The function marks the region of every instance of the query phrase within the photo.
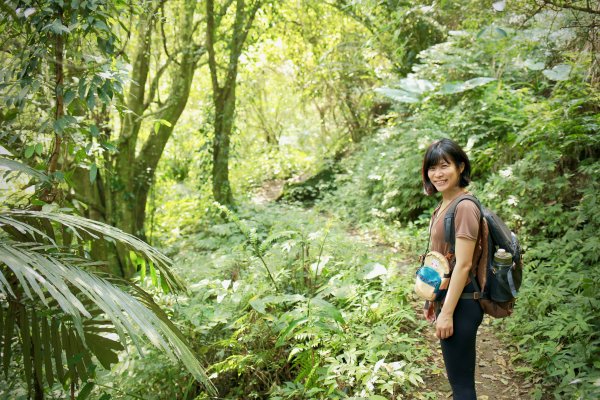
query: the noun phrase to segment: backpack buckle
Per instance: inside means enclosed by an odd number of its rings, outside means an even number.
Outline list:
[[[476,300],[480,299],[481,298],[480,293],[481,292],[474,292],[473,295],[473,299]]]

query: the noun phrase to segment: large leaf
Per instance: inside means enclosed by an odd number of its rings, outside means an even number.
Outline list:
[[[546,69],[541,72],[549,79],[555,81],[564,81],[568,79],[571,71],[571,66],[564,64],[560,64],[555,66],[551,69]]]
[[[403,90],[410,93],[418,95],[422,95],[435,89],[435,85],[431,82],[424,79],[417,79],[410,76],[399,81],[398,86]]]
[[[0,156],[0,167],[8,170],[16,172],[25,173],[43,182],[48,182],[48,177],[43,172],[36,170],[21,162],[6,158]]]
[[[443,95],[450,94],[460,93],[466,91],[485,85],[496,80],[495,78],[487,77],[478,77],[462,82],[457,82],[447,83],[442,86],[438,93]]]
[[[130,338],[140,352],[145,338],[172,358],[181,360],[188,370],[212,392],[212,387],[197,359],[186,344],[184,338],[148,293],[129,283],[133,293],[129,294],[111,282],[81,268],[77,265],[86,263],[90,260],[78,259],[70,254],[48,253],[46,247],[35,244],[25,244],[6,241],[0,244],[0,259],[15,276],[22,292],[32,301],[44,305],[55,314],[54,303],[60,312],[66,314],[73,322],[73,332],[67,332],[63,323],[56,333],[60,338],[57,345],[62,346],[66,354],[69,376],[73,379],[86,373],[84,364],[78,365],[77,354],[87,355],[87,349],[103,340],[94,337],[92,345],[86,342],[84,319],[94,317],[91,308],[98,309],[108,319],[123,342]],[[104,365],[116,358],[100,350],[91,350]],[[28,340],[23,329],[30,329],[21,325],[20,330],[24,342]],[[9,298],[15,298],[14,294],[4,288],[3,293]],[[53,300],[53,305],[45,299],[46,295]],[[126,281],[121,281],[122,285],[128,285]],[[24,366],[32,371],[31,366]],[[58,365],[61,360],[55,360]]]
[[[382,87],[374,90],[378,93],[395,101],[402,103],[407,103],[412,104],[420,102],[420,97],[414,93],[399,89],[394,89],[386,87]]]
[[[160,273],[170,290],[176,291],[184,289],[184,284],[170,271],[171,260],[163,254],[138,238],[119,229],[100,222],[69,214],[57,212],[22,210],[11,210],[0,214],[0,226],[9,225],[22,232],[33,235],[37,234],[42,235],[54,245],[56,244],[48,235],[35,227],[33,223],[45,220],[60,224],[70,229],[79,240],[87,239],[96,240],[101,238],[116,241],[134,251],[153,263]]]

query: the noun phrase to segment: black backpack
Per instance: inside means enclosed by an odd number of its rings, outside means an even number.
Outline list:
[[[473,297],[479,301],[485,313],[498,318],[509,316],[512,312],[522,280],[523,269],[522,250],[517,237],[496,214],[481,205],[477,198],[471,195],[462,195],[453,201],[446,213],[444,220],[444,229],[445,241],[450,245],[450,254],[455,255],[455,214],[457,205],[462,201],[469,200],[475,203],[479,209],[481,214],[480,235],[482,239],[482,254],[479,261],[470,272],[470,277],[476,291]],[[499,249],[503,249],[512,255],[512,265],[504,263],[499,264],[494,261],[494,255]]]

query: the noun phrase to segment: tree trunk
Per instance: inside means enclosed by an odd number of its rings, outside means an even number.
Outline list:
[[[136,156],[136,152],[143,114],[148,107],[152,99],[147,99],[146,84],[150,75],[150,58],[152,33],[156,12],[150,12],[141,18],[137,28],[140,42],[133,57],[131,79],[126,104],[130,113],[125,114],[122,122],[118,145],[118,153],[109,158],[106,164],[107,173],[98,176],[93,185],[89,181],[87,170],[78,170],[73,178],[77,183],[78,191],[74,197],[89,205],[88,217],[102,221],[145,240],[146,204],[157,166],[173,130],[187,103],[194,74],[199,59],[205,52],[193,42],[194,27],[193,20],[197,2],[184,2],[184,13],[181,17],[180,57],[175,70],[171,73],[172,81],[170,92],[160,111],[153,117],[159,120],[165,120],[169,125],[161,124],[156,132],[151,133]],[[109,261],[110,271],[127,278],[135,274],[135,267],[130,263],[128,250],[108,243],[100,242],[91,250],[101,259]],[[149,96],[153,96],[152,89]],[[170,54],[174,57],[178,54]]]
[[[223,38],[227,43],[226,48],[230,51],[226,58],[228,62],[223,79],[225,83],[219,84],[219,74],[215,44],[217,40],[217,32],[223,16],[227,9],[221,11],[221,15],[216,15],[214,8],[214,0],[206,0],[206,25],[207,29],[206,44],[213,94],[213,104],[215,109],[214,126],[213,157],[212,182],[214,199],[221,204],[228,205],[233,204],[233,196],[229,180],[229,157],[230,137],[234,123],[238,66],[239,58],[243,50],[244,44],[258,10],[262,4],[262,0],[255,0],[251,6],[247,6],[245,0],[236,0],[235,15],[232,33],[227,38]]]
[[[218,90],[214,102],[215,109],[214,130],[213,153],[213,167],[212,171],[213,185],[213,195],[215,200],[222,204],[229,205],[233,204],[233,195],[230,187],[229,176],[229,158],[230,136],[232,131],[235,108],[235,83],[232,87]]]

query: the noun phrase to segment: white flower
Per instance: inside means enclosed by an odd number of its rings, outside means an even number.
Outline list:
[[[512,168],[510,167],[507,168],[499,172],[502,177],[507,178],[511,177],[513,173]]]

